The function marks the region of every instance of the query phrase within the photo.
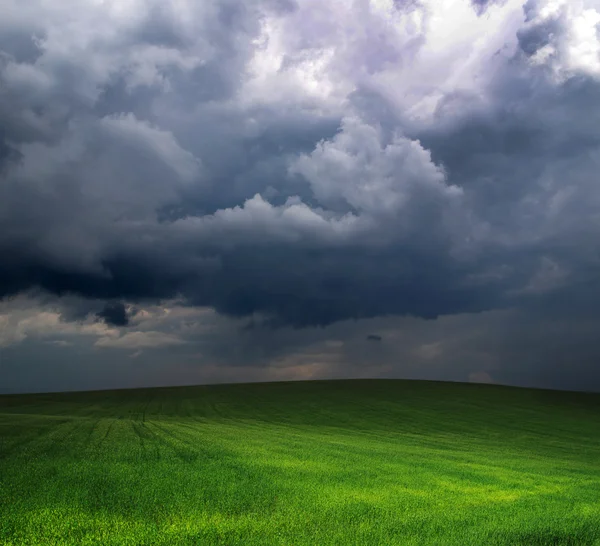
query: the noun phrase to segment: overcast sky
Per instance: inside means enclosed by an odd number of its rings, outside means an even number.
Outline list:
[[[360,377],[419,378],[600,391],[600,0],[169,0],[0,0],[0,392],[22,392],[246,381]]]

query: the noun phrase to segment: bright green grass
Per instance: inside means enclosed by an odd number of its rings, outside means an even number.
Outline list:
[[[159,545],[165,544],[336,545],[600,545],[600,395],[418,381],[358,380],[210,386],[55,394],[0,396],[0,545],[102,544]]]

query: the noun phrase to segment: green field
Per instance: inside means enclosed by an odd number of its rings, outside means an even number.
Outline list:
[[[319,545],[600,545],[600,395],[438,382],[385,380],[356,380],[208,386],[71,393],[0,396],[0,545],[102,544],[159,545],[174,544]]]

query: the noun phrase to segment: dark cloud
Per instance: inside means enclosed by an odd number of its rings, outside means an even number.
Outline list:
[[[598,295],[597,220],[600,202],[596,188],[600,139],[600,67],[593,53],[594,6],[558,4],[471,1],[455,7],[451,19],[440,2],[320,4],[313,2],[221,2],[206,7],[186,2],[171,5],[149,1],[126,16],[105,7],[82,5],[68,14],[74,28],[64,29],[65,7],[33,2],[29,17],[8,7],[0,31],[0,299],[37,288],[64,299],[64,319],[81,320],[92,314],[113,325],[127,325],[126,306],[177,298],[190,306],[208,306],[229,317],[250,319],[246,333],[258,336],[265,329],[324,327],[340,322],[403,315],[427,319],[515,307],[533,315],[574,313],[583,321],[590,311],[586,304]],[[439,30],[440,19],[450,30]]]
[[[551,44],[553,39],[560,31],[561,26],[558,18],[552,18],[517,32],[518,41],[521,49],[526,55],[530,56],[534,54],[543,47]]]
[[[379,335],[374,334],[370,334],[365,338],[369,341],[381,341],[382,339],[383,338]]]
[[[152,113],[169,98],[159,89],[163,80],[176,89],[175,101],[228,101],[253,50],[245,47],[261,30],[255,10],[224,3],[207,19],[193,23],[210,30],[214,61],[196,66],[186,58],[203,47],[176,13],[155,4],[135,32],[121,40],[144,47],[144,55],[157,55],[152,47],[162,47],[176,55],[168,70],[157,59],[141,58],[139,69],[151,66],[149,83],[141,85],[142,72],[107,78],[90,114],[103,104],[101,117],[81,116],[81,96],[63,86],[55,92],[68,109],[63,127],[47,125],[51,139],[20,147],[21,162],[6,174],[2,250],[9,257],[0,268],[0,291],[5,296],[37,285],[55,294],[75,293],[94,299],[120,298],[136,301],[183,296],[192,304],[209,305],[233,317],[263,313],[272,325],[326,325],[339,320],[397,314],[434,318],[444,314],[484,310],[512,303],[511,292],[523,287],[541,257],[553,252],[548,247],[503,243],[490,238],[483,243],[463,243],[491,226],[500,237],[519,236],[533,221],[524,206],[529,197],[552,199],[555,193],[536,185],[547,168],[547,154],[569,158],[595,145],[598,133],[585,121],[548,134],[548,126],[579,114],[582,100],[594,101],[594,85],[583,80],[579,87],[540,85],[521,80],[508,69],[490,88],[493,103],[484,110],[471,112],[474,103],[469,95],[449,94],[437,105],[438,126],[405,136],[385,99],[371,90],[352,95],[361,115],[327,119],[309,112],[293,115],[270,106],[244,112],[231,109],[202,108],[189,127],[185,118],[176,126]],[[519,35],[520,45],[531,53],[525,36],[549,34],[545,25],[534,25]],[[16,91],[12,66],[28,67],[22,63],[7,67],[8,89]],[[27,110],[17,102],[9,109],[24,114]],[[149,108],[134,107],[139,95]],[[40,172],[48,191],[39,192]],[[507,93],[509,77],[518,85]],[[184,104],[169,104],[174,113]],[[14,101],[31,100],[18,93]]]
[[[121,302],[110,302],[105,304],[104,308],[95,315],[102,320],[108,325],[123,327],[129,325],[129,317],[125,305]]]

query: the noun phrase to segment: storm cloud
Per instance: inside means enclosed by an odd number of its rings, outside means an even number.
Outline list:
[[[127,326],[129,323],[129,318],[124,304],[120,302],[108,302],[101,311],[97,312],[96,315],[99,319],[103,320],[107,325],[118,326]]]
[[[95,316],[110,326],[127,326],[129,306],[147,307],[174,300],[191,308],[211,309],[232,320],[254,320],[259,326],[246,331],[328,327],[346,321],[408,316],[428,320],[474,313],[516,311],[532,317],[589,317],[586,303],[600,298],[598,245],[600,202],[597,180],[600,156],[600,9],[594,0],[417,1],[368,0],[323,3],[315,0],[269,0],[159,3],[153,0],[51,3],[6,1],[0,28],[0,299],[35,291],[62,299],[62,319]],[[186,348],[167,333],[141,339],[132,331],[125,342],[103,342],[102,347],[169,345],[174,351]]]

